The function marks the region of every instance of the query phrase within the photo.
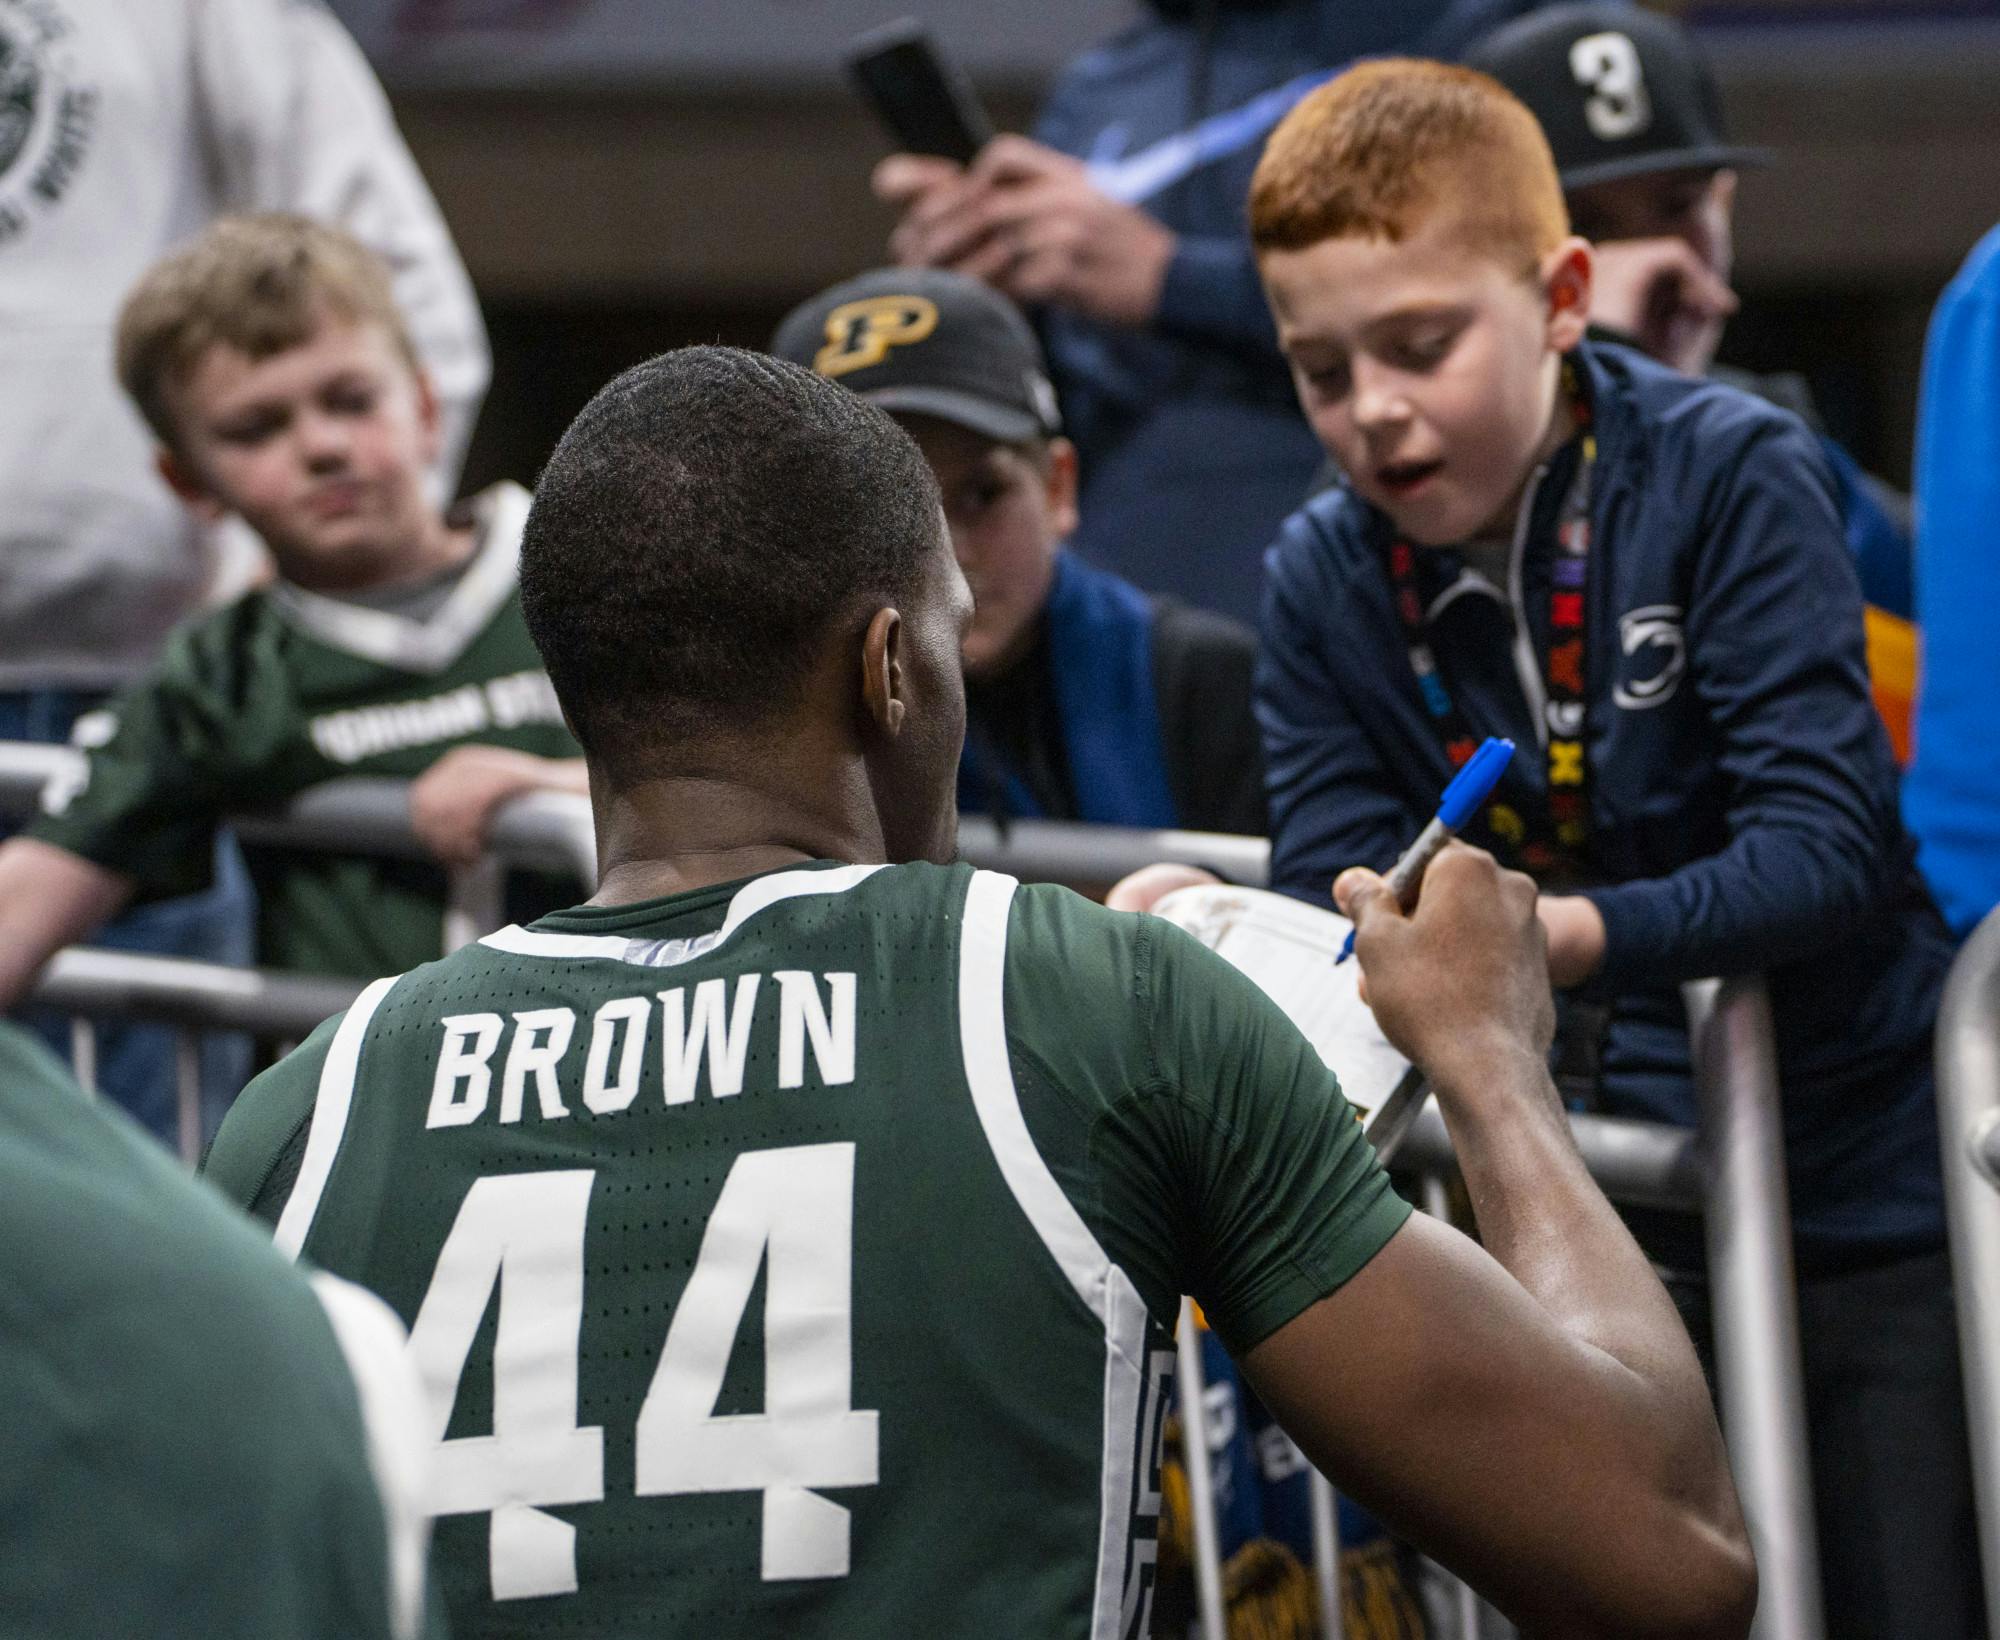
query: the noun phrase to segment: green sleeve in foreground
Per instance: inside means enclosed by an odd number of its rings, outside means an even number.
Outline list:
[[[1333,1074],[1284,1013],[1240,972],[1176,928],[1157,924],[1149,968],[1150,1036],[1156,1056],[1154,1079],[1111,1112],[1099,1141],[1108,1191],[1115,1178],[1129,1194],[1147,1173],[1169,1176],[1191,1230],[1180,1278],[1231,1351],[1240,1355],[1352,1278],[1400,1228],[1411,1208],[1397,1196]]]
[[[178,895],[205,889],[211,878],[215,830],[226,808],[220,772],[228,742],[204,681],[192,633],[179,633],[153,672],[77,723],[76,742],[86,750],[85,774],[78,784],[53,783],[29,835],[135,879],[141,898]]]
[[[201,1165],[203,1174],[231,1201],[274,1224],[295,1182],[328,1046],[341,1016],[324,1022],[301,1047],[253,1079],[236,1099]]]

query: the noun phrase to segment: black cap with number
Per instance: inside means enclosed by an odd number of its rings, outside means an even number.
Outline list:
[[[778,326],[770,351],[846,385],[885,411],[936,416],[1003,443],[1025,443],[1060,431],[1056,401],[1033,330],[1011,301],[982,283],[944,270],[887,268],[870,272],[823,292],[795,308]]]
[[[1465,63],[1496,78],[1535,114],[1548,138],[1565,191],[1662,171],[1751,167],[1769,161],[1765,150],[1732,145],[1725,137],[1716,82],[1686,29],[1671,19],[1629,4],[1560,4],[1538,10],[1491,33],[1467,51]]]

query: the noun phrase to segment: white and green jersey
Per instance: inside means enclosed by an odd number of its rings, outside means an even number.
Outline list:
[[[225,1191],[274,1221],[281,1246],[375,1289],[406,1319],[429,1398],[441,1578],[458,1636],[1126,1636],[1144,1631],[1172,1321],[1187,1291],[1233,1349],[1247,1349],[1350,1278],[1405,1218],[1331,1073],[1286,1018],[1248,980],[1170,925],[967,867],[814,865],[644,904],[565,911],[375,986],[242,1095],[207,1164]]]
[[[412,780],[454,745],[480,741],[560,759],[578,755],[520,611],[517,553],[530,498],[519,486],[502,483],[469,503],[479,545],[465,569],[428,597],[421,588],[399,609],[319,595],[280,582],[178,628],[151,674],[79,722],[72,737],[88,756],[83,780],[52,782],[30,834],[136,880],[142,897],[192,892],[210,879],[215,828],[227,815],[269,808],[310,787],[346,775]],[[420,861],[335,856],[267,847],[245,848],[259,896],[259,960],[269,966],[370,978],[412,966],[440,953],[445,880],[440,869]]]

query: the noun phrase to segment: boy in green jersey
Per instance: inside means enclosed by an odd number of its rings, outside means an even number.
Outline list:
[[[324,1273],[302,1280],[212,1191],[195,1182],[123,1117],[92,1104],[39,1042],[0,1021],[0,1404],[0,1632],[46,1640],[90,1640],[143,1634],[169,1640],[405,1640],[426,1631],[426,1525],[408,1437],[419,1403],[398,1324],[377,1299]]]
[[[523,606],[589,764],[604,872],[594,900],[370,987],[352,1009],[245,1091],[211,1151],[210,1176],[274,1225],[279,1246],[376,1289],[407,1320],[427,1395],[441,1581],[460,1636],[1127,1636],[1145,1633],[1170,1325],[1192,1293],[1265,1402],[1330,1477],[1474,1580],[1538,1634],[1741,1636],[1755,1577],[1700,1369],[1668,1299],[1578,1158],[1542,1062],[1553,1021],[1531,884],[1465,848],[1440,858],[1411,917],[1365,872],[1341,885],[1383,1028],[1430,1072],[1455,1132],[1488,1250],[1398,1202],[1326,1064],[1250,981],[1170,925],[952,862],[969,598],[921,452],[878,408],[791,364],[724,348],[673,353],[618,377],[578,417],[548,465],[523,538]]]
[[[120,378],[158,437],[160,473],[201,519],[241,516],[268,545],[278,579],[177,630],[153,673],[77,726],[89,763],[82,783],[56,782],[29,832],[0,844],[0,1008],[15,1002],[53,951],[87,935],[129,899],[187,892],[206,881],[216,825],[229,813],[268,807],[323,780],[354,774],[418,780],[411,806],[422,835],[447,859],[476,854],[487,816],[505,798],[535,787],[581,788],[581,764],[520,616],[515,570],[526,493],[503,483],[446,514],[427,497],[424,478],[440,437],[438,401],[416,362],[380,262],[344,234],[294,217],[227,218],[151,270],[128,299],[117,331]],[[439,953],[444,880],[435,865],[246,849],[260,898],[259,959],[268,965],[358,977],[399,970]]]

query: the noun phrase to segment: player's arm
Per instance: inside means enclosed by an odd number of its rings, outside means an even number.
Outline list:
[[[88,936],[120,910],[133,891],[132,879],[53,844],[18,835],[0,844],[0,1010],[11,1008],[22,999],[49,958],[64,947]]]
[[[1431,1075],[1458,1153],[1485,1248],[1425,1217],[1411,1217],[1350,1280],[1257,1343],[1242,1362],[1259,1394],[1328,1477],[1478,1586],[1528,1632],[1538,1636],[1733,1636],[1747,1632],[1756,1575],[1721,1440],[1695,1355],[1668,1297],[1579,1157],[1542,1060],[1552,1021],[1532,884],[1471,849],[1453,848],[1429,869],[1419,910],[1407,918],[1369,873],[1344,881],[1371,1003],[1388,1035]]]

